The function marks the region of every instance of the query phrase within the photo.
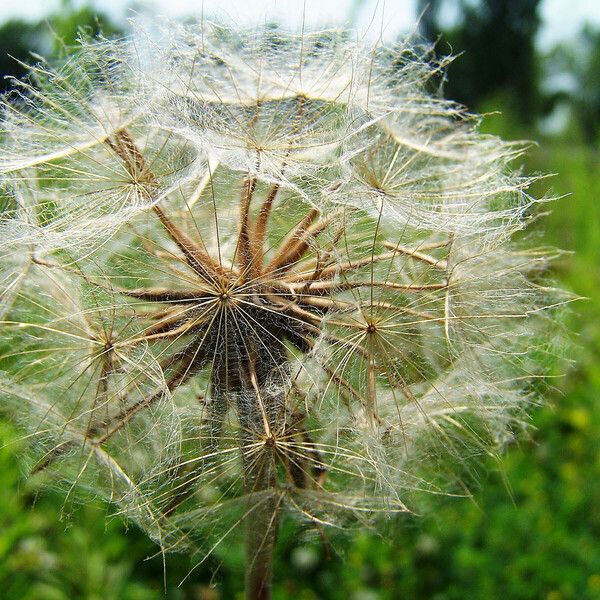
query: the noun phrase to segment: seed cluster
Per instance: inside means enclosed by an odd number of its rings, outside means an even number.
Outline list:
[[[262,565],[248,586],[262,586],[269,576],[270,554],[281,515],[288,512],[317,527],[404,510],[423,492],[448,490],[469,459],[508,441],[555,345],[546,308],[565,299],[540,283],[548,253],[520,248],[512,236],[526,226],[536,203],[525,191],[530,181],[511,172],[509,164],[523,149],[477,133],[477,119],[428,91],[441,66],[407,42],[394,47],[353,42],[349,33],[328,31],[293,36],[276,29],[240,32],[212,24],[171,24],[151,35],[140,29],[129,41],[86,41],[59,70],[41,64],[5,98],[0,173],[2,178],[0,390],[22,425],[30,431],[32,472],[53,471],[61,479],[106,497],[165,547],[194,546],[206,554],[246,525],[249,561]]]

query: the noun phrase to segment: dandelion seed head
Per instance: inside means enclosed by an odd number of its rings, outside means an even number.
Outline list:
[[[88,41],[60,67],[33,66],[31,78],[3,99],[0,174],[8,208],[0,221],[2,334],[0,389],[31,437],[31,471],[48,471],[105,498],[167,549],[193,548],[205,556],[246,526],[249,535],[275,536],[264,516],[283,512],[316,527],[369,523],[379,515],[411,510],[421,494],[461,490],[458,480],[474,459],[504,445],[525,422],[522,415],[536,402],[535,383],[545,375],[545,358],[554,353],[553,311],[567,299],[543,281],[550,254],[526,248],[515,236],[526,227],[537,202],[526,193],[531,180],[510,169],[525,147],[478,133],[478,119],[428,90],[445,63],[409,40],[395,46],[367,45],[348,32],[327,30],[295,36],[276,28],[241,31],[210,23],[167,24],[148,29],[136,27],[132,39]]]

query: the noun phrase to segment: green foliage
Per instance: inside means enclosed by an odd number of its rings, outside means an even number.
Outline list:
[[[26,75],[27,69],[21,63],[29,61],[32,52],[42,53],[44,49],[40,37],[40,23],[34,24],[19,20],[10,20],[0,25],[0,92],[4,92],[11,87],[11,81],[4,78],[10,76],[21,78]]]
[[[438,50],[443,53],[461,54],[448,69],[448,78],[445,88],[445,95],[467,105],[470,110],[480,110],[481,103],[491,95],[502,91],[509,102],[508,107],[515,109],[520,121],[527,124],[532,123],[537,116],[539,108],[539,82],[535,40],[540,21],[538,14],[540,0],[481,0],[477,2],[458,0],[461,18],[455,25],[443,30],[438,18],[442,5],[449,4],[443,0],[421,0],[420,5],[425,12],[421,29],[423,34],[433,41],[441,34]]]
[[[65,49],[74,45],[80,36],[86,36],[95,37],[101,34],[106,37],[115,37],[122,34],[122,28],[113,22],[104,14],[100,13],[90,5],[84,5],[77,9],[73,9],[71,1],[63,1],[63,8],[50,16],[48,22],[53,33],[53,39],[52,54],[61,55]]]
[[[75,10],[69,2],[63,2],[63,8],[38,21],[8,20],[0,26],[0,93],[10,90],[12,83],[7,77],[23,78],[27,73],[27,68],[22,64],[34,62],[33,55],[61,57],[69,46],[73,46],[80,35],[93,36],[100,34],[110,37],[119,35],[123,31],[107,17],[87,4]]]
[[[106,509],[99,504],[78,505],[64,499],[64,492],[40,493],[40,480],[31,480],[25,483],[15,458],[22,444],[17,433],[5,423],[0,422],[0,551],[0,586],[3,600],[159,600],[164,598],[165,583],[169,591],[169,599],[182,600],[202,598],[202,586],[196,582],[179,589],[178,584],[188,572],[189,561],[170,560],[166,580],[164,580],[162,558],[143,533],[135,529],[127,529],[119,518],[107,516]],[[208,565],[197,570],[200,577],[208,582],[210,571]]]
[[[18,470],[14,455],[21,445],[13,430],[3,423],[0,428],[0,503],[3,507],[0,517],[0,585],[4,597],[27,600],[66,600],[71,598],[129,600],[161,597],[160,588],[156,594],[150,595],[150,587],[130,578],[136,562],[130,558],[132,549],[136,549],[136,535],[125,536],[122,524],[117,520],[105,521],[106,514],[97,506],[78,507],[72,519],[61,520],[64,507],[60,496],[51,494],[37,497],[36,485],[22,484],[21,474]]]

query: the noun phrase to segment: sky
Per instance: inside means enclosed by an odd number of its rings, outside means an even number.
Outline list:
[[[383,31],[383,38],[391,39],[400,33],[412,30],[416,19],[415,0],[368,0],[361,2],[353,0],[143,0],[137,0],[137,5],[153,7],[152,12],[169,16],[176,16],[200,12],[202,5],[206,16],[215,15],[246,24],[268,20],[277,20],[290,27],[300,28],[304,19],[306,28],[321,25],[343,25],[353,21],[357,29],[371,37],[377,37]],[[600,0],[543,0],[541,10],[542,26],[539,39],[540,46],[546,49],[558,42],[574,37],[586,20],[600,27]],[[0,0],[0,20],[13,17],[36,19],[48,12],[59,8],[62,0],[28,0],[22,3],[11,0]],[[128,7],[134,3],[130,0],[93,0],[92,5],[119,18],[128,15]],[[86,4],[86,0],[72,0],[75,6]]]

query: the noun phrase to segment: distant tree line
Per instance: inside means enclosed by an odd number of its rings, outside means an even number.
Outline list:
[[[419,25],[421,36],[436,44],[437,53],[458,55],[449,67],[444,89],[445,95],[464,104],[473,111],[485,109],[490,98],[501,99],[504,105],[500,108],[511,110],[522,126],[532,126],[561,106],[570,114],[570,124],[586,142],[596,144],[600,143],[600,30],[587,24],[576,39],[556,46],[550,53],[541,54],[536,44],[536,38],[540,25],[540,10],[543,0],[418,0]],[[444,22],[443,14],[451,7],[458,17],[450,23]]]

